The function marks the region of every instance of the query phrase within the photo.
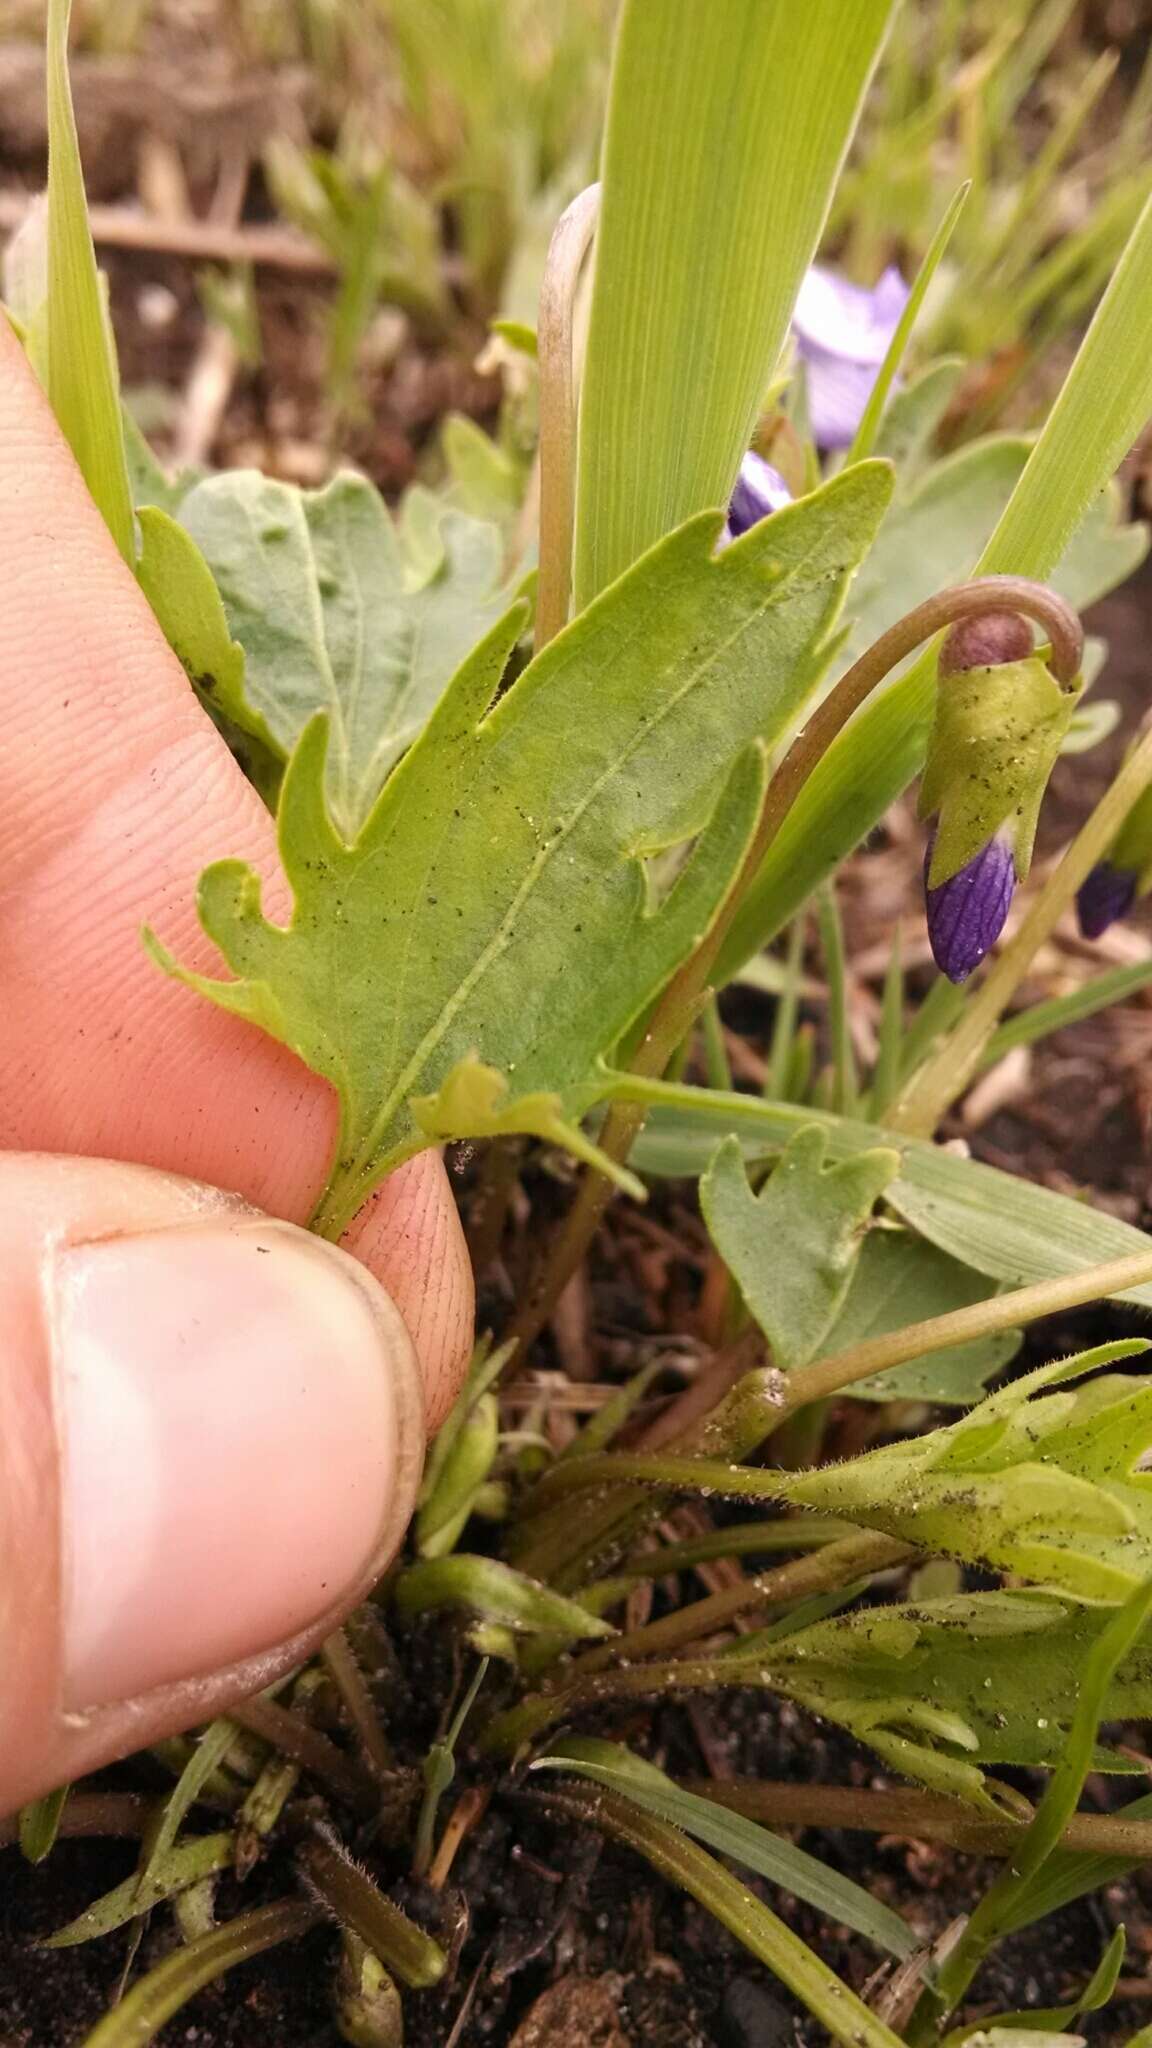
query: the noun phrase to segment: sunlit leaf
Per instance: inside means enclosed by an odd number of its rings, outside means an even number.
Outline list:
[[[760,741],[776,738],[814,681],[849,568],[864,549],[888,498],[888,471],[862,464],[713,557],[719,519],[708,514],[671,536],[549,645],[493,705],[522,620],[512,613],[467,661],[351,846],[338,836],[324,801],[324,721],[309,725],[286,773],[278,820],[281,857],[296,899],[289,927],[264,919],[258,877],[243,862],[219,862],[201,878],[201,919],[239,979],[183,978],[282,1039],[337,1087],[344,1111],[334,1186],[317,1219],[338,1230],[385,1171],[429,1142],[410,1107],[472,1053],[510,1081],[510,1100],[543,1089],[559,1095],[569,1116],[597,1094],[597,1063],[654,996],[712,916],[744,851],[761,796]],[[660,902],[646,858],[699,834],[695,849]]]

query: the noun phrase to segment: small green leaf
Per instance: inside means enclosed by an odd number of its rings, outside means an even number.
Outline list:
[[[1101,1209],[931,1144],[900,1137],[900,1174],[886,1191],[886,1203],[933,1245],[987,1276],[1016,1286],[1082,1270],[1096,1264],[1152,1250],[1152,1238]],[[749,1095],[720,1096],[712,1090],[621,1078],[612,1083],[612,1097],[655,1104],[632,1160],[646,1174],[698,1177],[704,1172],[721,1136],[738,1135],[746,1160],[763,1160],[779,1153],[801,1126],[818,1121],[829,1133],[829,1156],[840,1159],[893,1141],[881,1127],[786,1103],[768,1103]],[[1152,1307],[1152,1282],[1124,1289],[1117,1298]]]
[[[166,1799],[154,1835],[144,1845],[139,1873],[134,1880],[139,1898],[146,1898],[166,1862],[184,1818],[236,1739],[239,1731],[234,1723],[222,1717],[209,1724],[200,1736],[178,1780]]]
[[[137,567],[138,580],[168,641],[190,679],[210,707],[275,751],[279,751],[267,726],[245,694],[245,650],[231,636],[224,607],[210,568],[187,530],[163,508],[149,505],[139,508],[140,555]]]
[[[453,502],[474,519],[490,521],[499,526],[515,515],[523,498],[525,475],[517,463],[470,418],[460,413],[449,413],[442,424],[441,441],[451,481]]]
[[[890,1954],[904,1959],[916,1949],[916,1938],[903,1920],[862,1888],[811,1855],[742,1815],[683,1789],[658,1768],[617,1743],[589,1737],[573,1737],[534,1762],[531,1769],[575,1772],[624,1794],[643,1809],[679,1827],[718,1852],[801,1898],[831,1919],[854,1930]]]
[[[411,1099],[412,1116],[419,1131],[433,1143],[451,1139],[492,1138],[515,1134],[531,1135],[566,1150],[585,1163],[596,1167],[619,1187],[641,1201],[644,1197],[643,1184],[628,1170],[608,1157],[574,1122],[564,1116],[561,1096],[543,1089],[529,1094],[512,1094],[507,1078],[470,1053],[446,1075],[435,1094]]]
[[[986,1277],[908,1230],[884,1227],[866,1234],[847,1299],[822,1348],[830,1356],[863,1341],[969,1305],[995,1292]],[[879,1401],[912,1400],[965,1408],[980,1398],[989,1379],[1009,1362],[1021,1343],[1016,1332],[979,1339],[947,1351],[939,1351],[852,1385],[851,1398]]]
[[[1152,1571],[1152,1477],[1135,1469],[1152,1436],[1152,1380],[1107,1375],[1074,1390],[1038,1391],[1151,1348],[1147,1342],[1134,1340],[1093,1350],[1029,1374],[980,1403],[963,1419],[914,1439],[905,1439],[820,1471],[780,1476],[779,1491],[790,1503],[845,1517],[930,1551],[998,1569],[1088,1600],[1123,1601]]]
[[[499,1406],[495,1395],[487,1391],[477,1398],[434,1476],[427,1474],[416,1519],[416,1541],[421,1556],[436,1557],[452,1549],[493,1466],[499,1443]]]
[[[20,1810],[18,1828],[20,1849],[26,1860],[35,1865],[45,1860],[55,1844],[63,1811],[71,1789],[71,1784],[66,1784],[54,1791],[26,1805]]]
[[[614,1633],[611,1625],[589,1612],[584,1606],[492,1558],[460,1555],[421,1561],[400,1574],[393,1593],[399,1613],[408,1616],[446,1607],[463,1607],[481,1620],[522,1634],[557,1633],[570,1638],[607,1637]]]
[[[204,1877],[227,1868],[235,1860],[236,1836],[230,1831],[195,1837],[168,1849],[151,1863],[144,1877],[134,1873],[38,1945],[52,1950],[77,1945],[109,1934],[184,1889],[200,1882]]]
[[[458,665],[507,608],[509,594],[502,588],[502,547],[496,528],[457,511],[439,511],[440,564],[421,580],[411,579],[400,537],[378,492],[364,478],[342,473],[321,491],[305,491],[250,470],[205,479],[182,500],[179,517],[208,565],[220,593],[228,631],[244,652],[245,726],[256,720],[285,759],[316,712],[327,712],[330,724],[326,793],[333,822],[345,838],[354,840],[396,761],[416,737]]]
[[[48,131],[47,386],[50,403],[91,494],[126,562],[134,563],[135,540],[120,411],[118,374],[112,337],[89,225],[68,73],[68,40],[71,0],[47,0],[47,111]]]
[[[785,1372],[807,1362],[821,1346],[848,1294],[867,1223],[875,1204],[899,1170],[899,1154],[890,1148],[864,1152],[838,1164],[827,1164],[827,1134],[814,1123],[797,1132],[758,1194],[750,1188],[738,1140],[731,1138],[719,1148],[700,1184],[701,1205],[710,1233],[750,1311],[770,1341],[774,1363]]]
[[[201,919],[239,979],[182,978],[282,1039],[337,1087],[344,1110],[337,1170],[316,1221],[337,1232],[384,1172],[429,1142],[410,1108],[471,1054],[510,1080],[515,1096],[555,1092],[572,1118],[599,1094],[598,1062],[645,1009],[712,918],[743,856],[762,797],[762,742],[775,743],[801,705],[823,660],[849,568],[864,550],[889,495],[888,470],[861,464],[714,557],[720,517],[706,514],[667,539],[553,641],[494,703],[522,620],[513,611],[469,657],[352,844],[342,841],[325,802],[325,722],[308,726],[286,773],[278,819],[282,860],[296,899],[292,923],[282,928],[262,916],[259,878],[242,862],[217,863],[200,880]],[[694,851],[662,898],[645,862],[695,836]]]

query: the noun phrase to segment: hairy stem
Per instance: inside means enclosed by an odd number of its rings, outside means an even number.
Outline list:
[[[711,973],[744,898],[809,775],[843,728],[889,672],[925,641],[958,622],[992,611],[1016,611],[1034,620],[1051,638],[1051,668],[1058,681],[1069,684],[1079,671],[1084,637],[1077,614],[1049,588],[1024,578],[993,575],[952,587],[926,600],[885,632],[846,672],[810,716],[770,780],[757,826],[738,874],[713,923],[661,995],[633,1063],[633,1072],[648,1077],[661,1075],[695,1019]],[[611,1193],[611,1181],[598,1169],[589,1167],[537,1284],[511,1331],[519,1351],[527,1348],[547,1322],[556,1302],[587,1250]],[[616,1163],[625,1161],[646,1117],[643,1105],[618,1101],[609,1108],[597,1140],[600,1150]]]
[[[569,1668],[571,1676],[582,1678],[613,1664],[666,1654],[718,1631],[751,1609],[776,1606],[849,1585],[864,1575],[893,1567],[917,1554],[908,1546],[871,1532],[859,1532],[824,1545],[817,1553],[799,1557],[775,1569],[681,1607],[651,1623],[601,1644],[573,1660]]]

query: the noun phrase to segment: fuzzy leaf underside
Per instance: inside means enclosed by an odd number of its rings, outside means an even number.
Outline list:
[[[782,1478],[780,1491],[792,1504],[851,1519],[927,1549],[1008,1572],[1088,1601],[1121,1602],[1152,1572],[1152,1476],[1135,1469],[1152,1436],[1152,1380],[1109,1373],[1072,1390],[1045,1386],[1149,1348],[1136,1339],[1031,1373],[983,1401],[961,1420],[915,1439],[904,1440],[820,1471]]]
[[[502,541],[494,524],[437,507],[434,563],[411,563],[383,499],[367,480],[345,472],[320,491],[307,491],[252,471],[234,471],[201,481],[182,501],[179,520],[206,560],[221,595],[230,633],[243,652],[243,690],[249,709],[286,759],[315,713],[327,713],[330,723],[326,789],[333,822],[344,837],[355,838],[396,761],[415,738],[460,663],[507,609],[510,594],[502,587]]]
[[[888,466],[869,463],[837,478],[715,557],[720,515],[703,514],[664,540],[551,643],[494,705],[523,614],[511,612],[465,662],[351,846],[336,833],[324,796],[325,721],[309,724],[285,775],[278,819],[280,853],[296,904],[287,928],[263,918],[258,877],[243,862],[221,861],[200,878],[200,918],[238,979],[230,982],[183,974],[188,983],[282,1039],[338,1088],[344,1115],[333,1202],[353,1205],[388,1168],[429,1142],[410,1109],[472,1054],[508,1078],[511,1098],[545,1089],[577,1114],[598,1091],[597,1066],[708,926],[741,859],[761,801],[764,744],[777,742],[810,693],[826,657],[848,574],[864,553],[890,495]],[[653,903],[645,860],[699,834],[694,850],[661,902]]]
[[[775,1366],[786,1372],[809,1361],[819,1347],[847,1297],[867,1222],[877,1200],[899,1170],[899,1153],[882,1147],[833,1164],[826,1160],[827,1133],[815,1123],[798,1131],[758,1193],[751,1189],[737,1138],[728,1139],[718,1150],[700,1184],[701,1204],[710,1234],[751,1312],[769,1339]]]

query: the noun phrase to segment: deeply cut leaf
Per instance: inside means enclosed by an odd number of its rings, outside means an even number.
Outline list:
[[[791,1503],[853,1520],[927,1549],[1011,1573],[1088,1600],[1121,1601],[1152,1572],[1152,1476],[1134,1469],[1152,1437],[1152,1380],[1108,1374],[1077,1388],[1041,1393],[1039,1389],[1150,1348],[1143,1342],[1106,1346],[1031,1373],[982,1402],[961,1420],[915,1439],[901,1440],[841,1464],[780,1479],[779,1490]]]
[[[666,539],[547,647],[492,708],[521,620],[513,612],[468,659],[351,846],[338,837],[324,799],[325,723],[310,724],[286,773],[278,820],[281,855],[296,901],[290,926],[274,926],[262,915],[259,877],[243,862],[219,862],[200,879],[200,918],[239,979],[182,978],[282,1039],[337,1087],[343,1121],[333,1190],[317,1220],[337,1230],[384,1172],[428,1142],[411,1109],[471,1053],[509,1079],[512,1100],[544,1089],[577,1114],[600,1092],[597,1064],[657,992],[710,921],[742,857],[762,798],[761,740],[772,743],[798,711],[823,662],[847,575],[866,547],[890,492],[886,465],[861,465],[713,557],[720,519],[706,513]],[[698,843],[662,900],[653,903],[645,860],[698,834]]]
[[[887,1191],[887,1204],[934,1246],[986,1276],[1020,1286],[1152,1249],[1152,1238],[1104,1211],[936,1145],[900,1137],[900,1174]],[[633,1152],[633,1163],[647,1174],[696,1176],[704,1172],[719,1138],[736,1133],[748,1160],[766,1159],[780,1151],[800,1126],[817,1120],[829,1131],[829,1155],[839,1159],[893,1140],[881,1127],[804,1107],[700,1088],[639,1082],[630,1077],[613,1084],[613,1096],[658,1104]],[[1117,1298],[1152,1307],[1152,1282],[1124,1289]]]
[[[1110,1610],[1080,1607],[1044,1594],[1006,1591],[858,1611],[820,1623],[782,1642],[760,1677],[817,1713],[840,1723],[879,1752],[890,1765],[926,1784],[989,1808],[998,1802],[984,1780],[982,1767],[1000,1764],[1051,1766],[1059,1760],[1073,1715],[1083,1662],[1110,1619]],[[1110,1684],[1104,1719],[1152,1716],[1152,1647],[1145,1643],[1131,1651]],[[1109,1751],[1097,1751],[1096,1768],[1125,1768]]]
[[[775,1365],[785,1372],[807,1362],[818,1349],[845,1300],[855,1270],[865,1227],[877,1200],[899,1170],[899,1154],[891,1148],[879,1148],[836,1163],[826,1163],[827,1133],[814,1123],[798,1131],[757,1194],[750,1187],[738,1140],[732,1137],[719,1148],[700,1184],[701,1205],[711,1236],[751,1312],[769,1340]]]
[[[502,543],[496,527],[460,512],[439,510],[436,527],[437,561],[411,563],[383,499],[369,482],[353,474],[340,474],[323,490],[308,492],[253,471],[235,471],[202,481],[182,501],[179,518],[213,572],[232,637],[244,652],[243,687],[249,721],[256,719],[286,759],[314,714],[325,711],[330,723],[326,793],[333,824],[350,841],[359,832],[392,766],[417,736],[454,671],[508,607],[508,592],[502,589]]]

